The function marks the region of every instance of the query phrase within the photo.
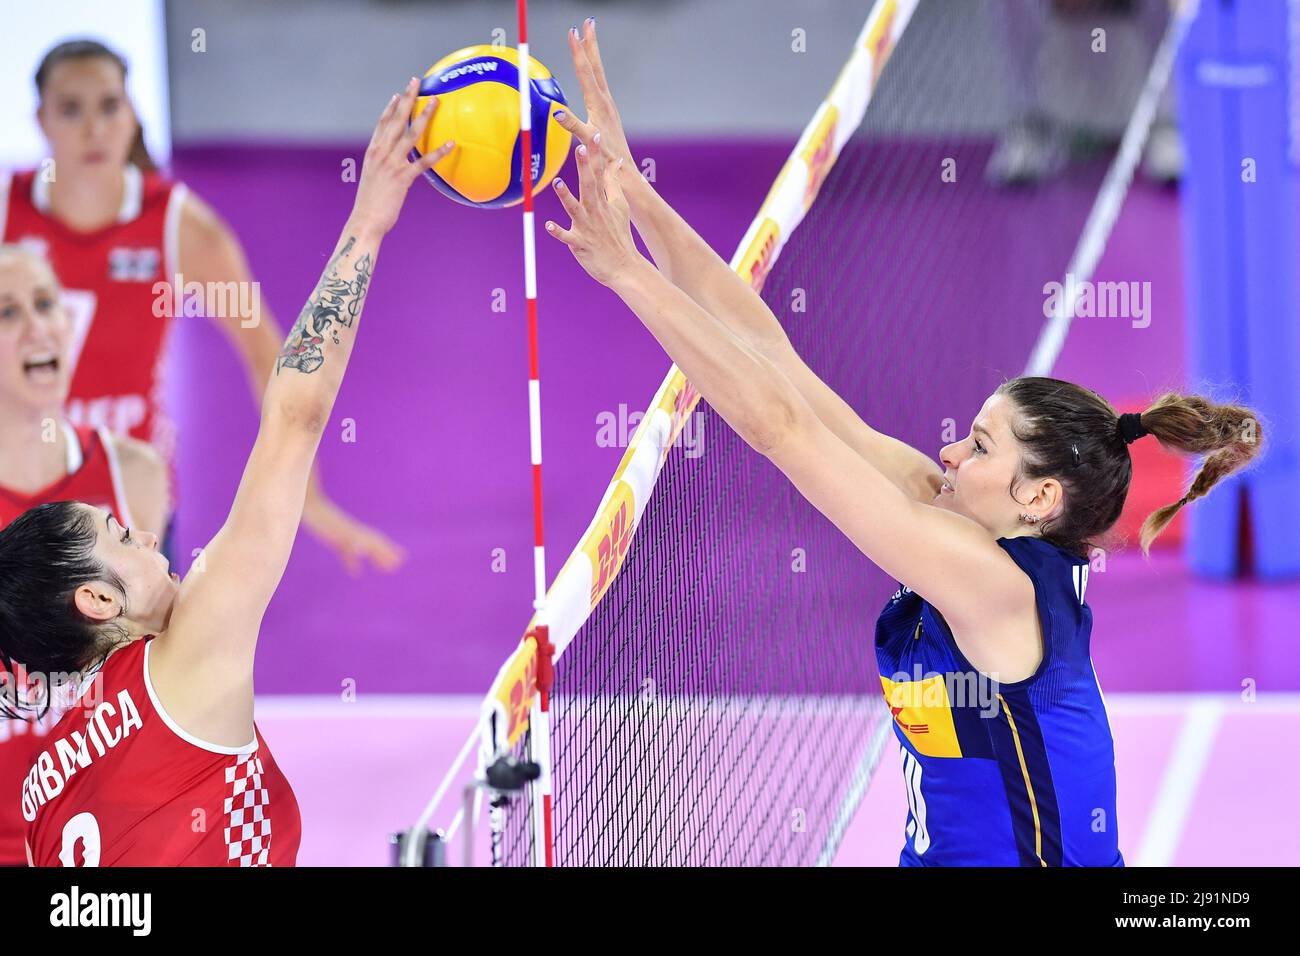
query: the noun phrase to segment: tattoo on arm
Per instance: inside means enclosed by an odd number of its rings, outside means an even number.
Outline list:
[[[352,328],[366,296],[373,266],[370,254],[366,253],[355,265],[355,277],[349,282],[338,275],[338,262],[353,249],[356,239],[350,236],[344,245],[329,263],[323,276],[292,327],[277,359],[276,374],[283,368],[293,368],[308,375],[324,365],[325,356],[322,347],[326,334],[338,345],[338,327]]]

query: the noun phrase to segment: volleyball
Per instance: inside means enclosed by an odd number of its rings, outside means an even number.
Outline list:
[[[438,96],[438,109],[416,148],[422,156],[451,139],[458,147],[426,174],[433,186],[453,200],[473,207],[512,207],[524,199],[518,53],[513,47],[478,45],[457,50],[435,63],[423,76],[417,101],[412,113],[412,123],[428,106],[430,96]],[[548,68],[533,57],[529,66],[532,140],[530,161],[535,195],[557,174],[567,155],[572,135],[554,119],[554,114],[567,105],[563,93]]]

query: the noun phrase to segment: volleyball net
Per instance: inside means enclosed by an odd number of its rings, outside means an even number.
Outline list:
[[[459,828],[476,823],[486,805],[492,863],[510,865],[556,865],[813,865],[832,861],[885,749],[891,725],[874,665],[874,618],[897,587],[711,411],[674,365],[651,402],[587,530],[549,588],[546,601],[487,696],[476,730],[411,833],[448,819],[434,842],[453,846]],[[870,423],[925,451],[955,439],[998,383],[1021,372],[1032,354],[1044,365],[1045,283],[1060,279],[1114,224],[1096,209],[1121,201],[1137,157],[1114,148],[1147,99],[1156,49],[1139,50],[1135,82],[1110,93],[1112,118],[1075,132],[1069,159],[1028,189],[994,175],[995,155],[1024,115],[1025,82],[1039,101],[1070,64],[1028,63],[1001,7],[992,1],[882,0],[874,5],[831,92],[805,129],[732,259],[733,269],[760,292],[809,366]],[[691,415],[704,442],[698,457],[673,450]],[[542,741],[530,721],[549,693],[549,732]],[[1029,72],[1003,71],[1009,48]],[[411,842],[404,862],[416,863],[422,851]]]

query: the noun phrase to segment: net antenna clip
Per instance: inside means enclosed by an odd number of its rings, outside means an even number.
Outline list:
[[[506,754],[494,761],[486,770],[484,782],[494,801],[520,791],[529,783],[538,779],[541,773],[540,765],[536,762],[519,760],[511,754]]]
[[[549,697],[554,685],[554,659],[555,647],[549,637],[549,625],[539,624],[532,628],[529,633],[536,645],[537,652],[536,684],[538,693],[542,695],[544,708],[548,709]]]

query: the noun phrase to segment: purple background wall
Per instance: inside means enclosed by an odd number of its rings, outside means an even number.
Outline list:
[[[408,550],[407,564],[393,576],[370,571],[355,579],[305,530],[264,623],[256,674],[259,693],[334,693],[350,678],[360,692],[483,692],[531,617],[532,571],[527,415],[527,355],[518,210],[484,211],[460,207],[417,182],[400,222],[381,250],[356,352],[318,458],[325,487],[339,504],[382,529]],[[623,451],[596,445],[598,413],[642,412],[670,363],[655,342],[612,293],[587,278],[565,248],[539,231],[538,249],[544,461],[549,574],[553,576],[590,519]],[[349,211],[355,186],[340,180],[342,158],[361,156],[362,146],[302,149],[186,147],[175,154],[174,173],[223,214],[240,237],[267,302],[284,328],[291,323],[316,281]],[[178,564],[183,567],[224,521],[258,422],[236,356],[208,321],[180,321],[173,343],[172,404],[181,430]],[[653,143],[659,186],[725,259],[730,256],[788,153],[789,142]],[[548,189],[538,200],[539,223],[563,213]],[[506,573],[491,571],[494,548],[506,549]],[[493,289],[505,289],[508,310],[492,312]],[[342,422],[354,419],[356,443],[344,443]]]
[[[265,620],[257,667],[258,693],[335,693],[351,678],[359,692],[483,693],[531,615],[531,505],[527,459],[526,347],[517,212],[462,209],[419,183],[379,259],[359,346],[319,455],[326,487],[340,504],[388,533],[409,551],[407,564],[393,576],[370,571],[355,579],[305,531]],[[548,572],[552,577],[587,524],[623,450],[597,445],[597,414],[642,411],[669,365],[660,348],[613,294],[586,278],[563,247],[541,234],[538,247]],[[1300,586],[1198,584],[1172,553],[1148,566],[1131,554],[1095,601],[1095,654],[1111,689],[1236,687],[1242,674],[1267,674],[1278,687],[1300,687],[1300,667],[1284,634],[1264,622],[1293,617],[1300,604]],[[350,208],[354,186],[340,181],[341,160],[359,148],[265,149],[223,147],[180,151],[174,170],[224,215],[240,235],[267,300],[287,326],[312,288]],[[1078,319],[1054,374],[1092,386],[1117,403],[1142,400],[1184,380],[1182,280],[1176,193],[1135,182],[1095,278],[1152,281],[1151,325],[1137,330],[1124,319]],[[219,528],[234,494],[257,424],[236,357],[209,322],[181,322],[173,342],[173,405],[181,426],[180,565]],[[728,258],[788,153],[785,141],[705,142],[654,142],[659,188],[723,256]],[[1197,651],[1158,672],[1146,665],[1169,632]],[[559,215],[558,205],[548,191],[539,199],[539,219]],[[490,311],[495,288],[506,289],[507,312]],[[491,571],[494,548],[506,550],[506,573]],[[342,441],[345,417],[355,420],[356,443]],[[1133,620],[1164,623],[1134,629]]]

